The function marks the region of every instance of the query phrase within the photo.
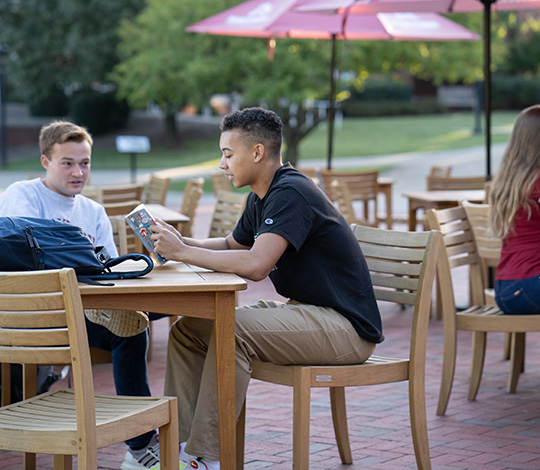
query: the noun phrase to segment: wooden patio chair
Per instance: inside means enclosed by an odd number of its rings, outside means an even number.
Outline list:
[[[184,236],[189,237],[193,237],[193,227],[198,207],[203,191],[204,178],[200,177],[188,180],[184,192],[182,203],[180,210],[181,213],[189,217],[189,221],[180,223],[179,232]]]
[[[211,173],[211,179],[214,193],[217,198],[220,190],[231,192],[233,188],[227,176],[221,171]]]
[[[87,185],[83,190],[82,194],[95,200],[101,204],[117,203],[136,200],[141,201],[142,199],[143,185],[141,184],[136,183],[132,184],[107,186],[91,186]]]
[[[429,175],[435,177],[443,177],[447,178],[450,177],[451,171],[451,166],[440,166],[434,165],[430,167],[430,171]]]
[[[378,208],[377,198],[378,190],[378,186],[377,181],[379,173],[377,170],[361,171],[337,171],[325,169],[321,169],[320,172],[323,182],[325,191],[332,201],[333,194],[331,187],[332,181],[337,180],[347,184],[353,204],[357,201],[362,202],[363,210],[361,220],[365,220],[368,225],[377,226]],[[374,208],[370,211],[370,205]]]
[[[358,219],[355,212],[351,195],[348,183],[337,180],[333,180],[328,191],[330,199],[337,205],[339,210],[349,224],[356,224],[372,226],[376,226],[377,222],[373,222],[363,219]]]
[[[329,387],[334,428],[341,461],[345,464],[352,463],[347,424],[345,396],[344,387],[368,385],[405,381],[409,381],[409,401],[412,437],[418,469],[431,470],[426,416],[425,393],[425,365],[427,332],[437,253],[441,247],[441,235],[437,232],[412,232],[390,231],[369,227],[353,225],[352,228],[361,246],[369,267],[377,300],[414,305],[409,359],[395,359],[373,356],[363,364],[341,365],[279,365],[256,361],[252,363],[252,378],[264,381],[293,387],[293,467],[297,470],[307,470],[309,466],[309,452],[310,394],[313,387]],[[241,469],[243,459],[245,420],[245,403],[237,427],[237,461]]]
[[[465,190],[484,189],[484,185],[486,182],[485,176],[465,177],[447,177],[431,175],[427,175],[426,186],[428,191],[438,191],[461,190]]]
[[[141,204],[141,200],[129,200],[124,202],[104,203],[102,204],[108,216],[114,216],[127,215],[140,204]]]
[[[438,295],[441,304],[444,327],[444,347],[441,386],[437,411],[437,415],[445,415],[454,379],[457,348],[457,331],[473,331],[473,337],[468,400],[475,400],[482,376],[485,353],[487,332],[520,333],[531,331],[540,331],[540,315],[504,315],[496,305],[486,305],[483,280],[482,267],[471,225],[464,207],[459,206],[438,211],[431,209],[426,212],[428,227],[441,231],[445,247],[440,256],[437,265]],[[451,269],[458,266],[469,266],[471,306],[462,312],[456,310],[451,273]],[[510,372],[506,391],[510,393],[515,391],[523,363],[523,342],[517,341],[512,344],[510,356]],[[525,337],[516,334],[517,339]]]
[[[165,205],[166,196],[169,188],[170,182],[170,178],[163,178],[152,174],[146,188],[144,199],[144,204],[158,204]]]
[[[34,454],[39,453],[54,454],[54,469],[72,469],[72,456],[77,455],[79,470],[95,470],[97,466],[97,449],[121,442],[159,427],[161,469],[177,470],[179,465],[177,399],[170,397],[128,397],[94,393],[90,357],[82,304],[76,276],[72,268],[58,270],[0,273],[0,363],[22,363],[31,370],[37,364],[70,364],[73,376],[73,389],[56,389],[36,396],[35,384],[25,381],[24,401],[0,407],[0,439],[2,449]]]
[[[244,209],[248,194],[220,190],[217,197],[212,216],[208,237],[211,238],[225,237],[232,232],[241,216]]]

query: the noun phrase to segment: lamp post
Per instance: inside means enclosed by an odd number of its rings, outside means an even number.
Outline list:
[[[7,52],[7,46],[4,44],[0,44],[0,166],[4,169],[7,165],[7,142],[6,119],[6,105],[4,67],[4,58]]]

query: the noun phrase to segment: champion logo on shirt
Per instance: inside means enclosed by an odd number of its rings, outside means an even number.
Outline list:
[[[268,225],[272,225],[274,222],[272,218],[268,218],[266,219],[265,219],[264,223]]]

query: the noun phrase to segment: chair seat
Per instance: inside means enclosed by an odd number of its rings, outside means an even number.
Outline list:
[[[56,389],[32,398],[6,406],[0,410],[0,448],[24,452],[63,454],[77,455],[77,427],[75,394],[72,389]],[[170,419],[170,407],[168,398],[158,397],[130,397],[101,394],[95,394],[97,431],[96,436],[98,448],[110,445],[111,438],[110,433],[113,429],[119,443],[147,431],[146,416],[158,426],[168,423]],[[51,433],[58,437],[53,440],[43,439],[43,435],[50,435]],[[14,429],[20,432],[20,437],[13,433]]]
[[[531,331],[540,331],[540,323],[537,315],[508,315],[503,313],[497,306],[485,305],[476,305],[456,314],[456,321],[459,330],[493,332],[502,332],[517,333]]]
[[[326,366],[316,365],[280,365],[258,361],[252,361],[252,378],[292,386],[294,382],[294,375],[296,369],[310,369],[310,387],[337,387],[369,385],[409,380],[409,360],[390,358],[379,356],[371,356],[364,364],[358,364],[330,365]]]

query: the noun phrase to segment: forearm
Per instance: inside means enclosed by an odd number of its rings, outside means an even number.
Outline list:
[[[209,250],[225,250],[229,249],[229,247],[226,238],[218,238],[196,239],[192,238],[182,237],[184,243],[189,246],[208,249]]]
[[[231,272],[250,280],[257,281],[264,279],[269,274],[269,270],[264,268],[264,263],[262,263],[254,253],[249,250],[221,250],[191,245],[186,243],[188,246],[184,247],[181,252],[175,253],[171,258],[218,272]],[[226,239],[221,239],[224,243]]]

